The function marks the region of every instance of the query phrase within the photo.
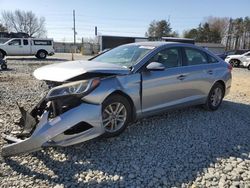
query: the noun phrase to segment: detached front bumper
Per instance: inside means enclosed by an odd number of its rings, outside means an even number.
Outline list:
[[[51,52],[47,55],[52,56],[56,53],[55,52]]]
[[[10,136],[3,134],[2,137],[6,140],[13,143],[6,145],[2,148],[2,156],[6,157],[20,154],[24,153],[28,153],[42,149],[43,147],[54,146],[67,146],[75,144],[95,138],[104,133],[101,118],[101,105],[83,103],[78,106],[71,109],[52,119],[49,118],[49,112],[45,111],[42,115],[40,120],[35,129],[29,138],[24,139],[20,139]]]

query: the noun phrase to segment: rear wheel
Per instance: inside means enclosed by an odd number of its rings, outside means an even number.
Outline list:
[[[230,64],[234,67],[239,67],[240,65],[240,61],[236,59],[232,59],[231,61],[230,59]]]
[[[45,59],[47,56],[47,52],[43,50],[41,50],[37,52],[36,57],[39,59]]]
[[[224,87],[219,83],[215,83],[213,87],[211,89],[207,98],[206,104],[203,106],[208,110],[213,111],[218,109],[221,104],[222,101],[224,96]]]
[[[118,135],[124,131],[131,119],[131,107],[127,99],[124,97],[120,95],[113,95],[109,97],[103,102],[102,109],[102,116],[103,126],[105,131],[104,136],[107,137],[113,137]]]

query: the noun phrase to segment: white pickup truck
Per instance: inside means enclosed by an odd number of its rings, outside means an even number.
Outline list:
[[[0,59],[2,59],[6,56],[25,56],[34,55],[38,58],[40,59],[44,59],[49,55],[53,55],[54,53],[53,43],[53,39],[47,39],[29,38],[13,38],[2,44],[0,44]]]

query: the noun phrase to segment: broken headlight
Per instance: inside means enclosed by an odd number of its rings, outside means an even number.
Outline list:
[[[56,98],[67,96],[77,96],[81,97],[85,94],[87,94],[97,87],[99,85],[100,81],[99,79],[92,79],[90,80],[86,80],[69,83],[58,86],[51,89],[48,93],[46,97],[48,100],[52,100]]]

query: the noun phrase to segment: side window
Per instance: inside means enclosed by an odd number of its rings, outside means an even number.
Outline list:
[[[250,52],[246,54],[246,56],[250,56]]]
[[[216,58],[210,55],[208,55],[209,61],[209,63],[215,63],[219,62]]]
[[[34,40],[34,45],[52,45],[52,41],[48,40]]]
[[[28,40],[24,39],[23,42],[24,45],[28,45]]]
[[[13,41],[9,42],[9,45],[17,46],[21,45],[21,40],[19,39],[14,39],[16,40],[11,40]]]
[[[153,57],[148,61],[151,62],[158,62],[163,64],[166,68],[170,68],[177,67],[180,65],[180,57],[178,48],[167,48],[169,49],[165,49],[159,52]]]
[[[206,55],[204,52],[191,48],[184,48],[185,53],[186,55],[187,65],[193,65],[206,64],[208,63]]]

